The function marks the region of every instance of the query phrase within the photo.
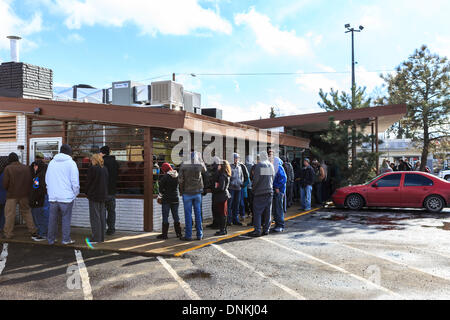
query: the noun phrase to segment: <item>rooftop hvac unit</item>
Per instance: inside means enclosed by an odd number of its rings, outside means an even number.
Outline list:
[[[200,108],[201,106],[201,95],[198,93],[191,92],[187,91],[184,91],[183,95],[184,103],[184,110],[195,113],[195,108]]]
[[[222,109],[212,108],[203,108],[205,109],[201,109],[201,114],[207,116],[213,117],[218,119],[222,119]]]
[[[135,100],[134,91],[134,87],[138,87],[142,85],[131,81],[122,81],[118,82],[112,82],[112,104],[117,105],[131,106],[136,104]]]
[[[173,108],[177,108],[182,109],[183,107],[183,88],[182,84],[177,83],[173,81],[160,81],[156,82],[151,82],[151,105],[167,105]]]

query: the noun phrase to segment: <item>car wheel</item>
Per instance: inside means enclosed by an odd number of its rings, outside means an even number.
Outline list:
[[[437,213],[441,212],[444,207],[444,201],[440,196],[436,195],[432,195],[428,197],[427,197],[424,202],[424,206],[426,209],[428,211],[432,213]]]
[[[348,196],[346,200],[346,205],[349,209],[354,210],[359,210],[363,207],[364,203],[363,197],[358,194],[352,194]]]

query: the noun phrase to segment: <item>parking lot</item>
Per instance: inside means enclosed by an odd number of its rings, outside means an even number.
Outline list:
[[[330,208],[317,211],[287,221],[287,228],[285,232],[258,238],[250,238],[244,235],[222,241],[188,252],[179,258],[161,257],[146,257],[133,254],[14,243],[4,244],[0,268],[0,299],[114,299],[247,300],[384,299],[450,299],[450,209],[438,214],[429,214],[421,210],[374,209],[355,212]]]

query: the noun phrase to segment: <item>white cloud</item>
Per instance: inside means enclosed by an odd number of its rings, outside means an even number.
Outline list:
[[[142,34],[148,34],[154,36],[158,33],[169,35],[187,35],[194,31],[204,29],[227,34],[230,34],[232,30],[231,24],[211,9],[206,9],[200,6],[197,0],[167,0],[163,1],[151,0],[146,1],[134,0],[125,1],[121,0],[87,0],[83,1],[75,0],[54,0],[44,2],[56,12],[61,13],[66,17],[65,22],[66,26],[70,29],[79,29],[83,26],[92,26],[97,25],[121,27],[128,23],[136,25],[140,30]]]
[[[79,34],[77,33],[72,33],[68,35],[64,40],[65,43],[79,43],[84,42],[85,39]]]
[[[11,6],[12,0],[0,0],[0,49],[5,49],[9,48],[9,40],[5,38],[9,35],[18,35],[23,37],[42,31],[42,18],[40,13],[35,13],[29,20],[25,20],[18,16],[13,10]],[[23,42],[23,47],[27,48],[31,48],[36,47],[36,44],[29,40],[25,39],[21,42]]]
[[[430,50],[432,53],[436,53],[441,56],[445,56],[450,59],[450,35],[449,37],[441,36],[436,36],[436,40],[430,45]]]
[[[256,43],[267,52],[272,55],[280,55],[285,54],[298,57],[311,55],[311,49],[310,40],[302,37],[297,36],[295,30],[287,31],[280,30],[279,26],[274,26],[268,16],[257,12],[253,7],[248,13],[244,13],[236,14],[234,19],[237,26],[246,25],[252,30],[256,37]]]

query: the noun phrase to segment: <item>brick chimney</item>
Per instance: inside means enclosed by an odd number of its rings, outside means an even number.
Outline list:
[[[50,69],[37,66],[25,63],[19,61],[19,40],[22,38],[15,36],[9,36],[11,48],[11,62],[5,62],[0,65],[0,96],[21,98],[40,99],[53,99],[53,71]]]

